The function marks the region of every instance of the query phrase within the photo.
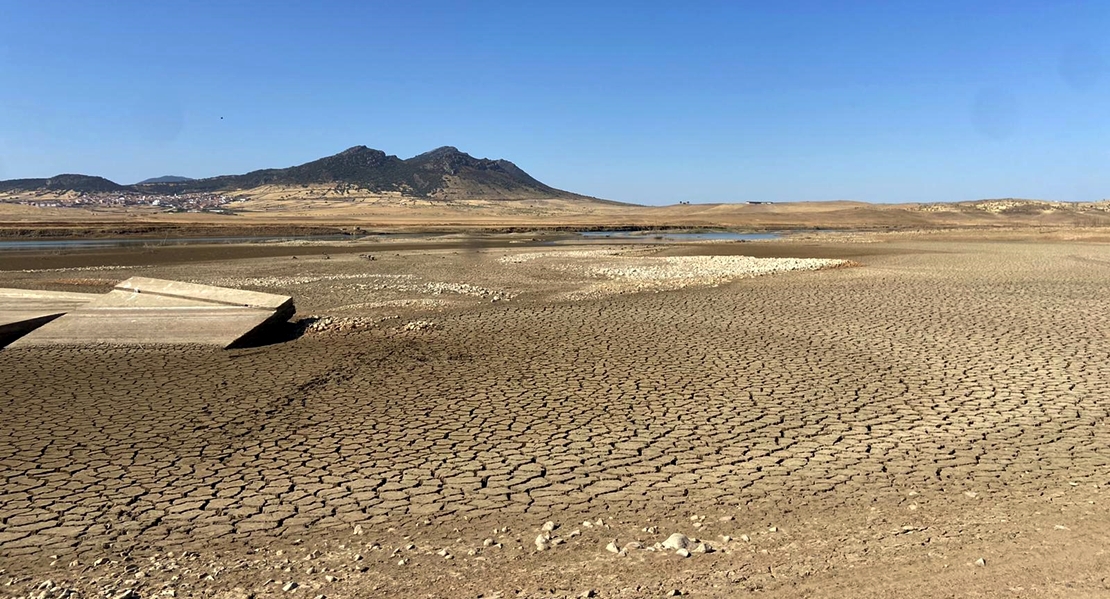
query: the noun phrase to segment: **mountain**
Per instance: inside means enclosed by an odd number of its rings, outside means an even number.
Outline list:
[[[120,185],[102,177],[73,174],[61,174],[50,178],[20,179],[0,181],[0,192],[23,191],[45,191],[62,193],[67,192],[87,193],[104,192],[116,192],[127,191],[128,187]]]
[[[523,199],[550,198],[583,199],[587,197],[554,188],[540,182],[508,160],[475,158],[453,147],[445,146],[405,160],[364,146],[355,146],[337,154],[299,165],[283,168],[258,170],[239,175],[226,175],[200,179],[180,177],[160,177],[124,187],[102,178],[76,175],[62,175],[49,179],[28,179],[0,181],[0,191],[71,191],[78,192],[127,191],[146,194],[170,194],[204,192],[247,191],[262,187],[294,187],[325,186],[345,192],[362,191],[373,193],[398,192],[406,196],[433,199]],[[73,183],[71,187],[64,188],[67,182]]]
[[[195,179],[187,177],[167,175],[168,176],[164,176],[146,179],[137,183],[137,185],[164,183],[182,183],[192,181]]]
[[[259,170],[240,175],[228,175],[176,183],[144,185],[144,189],[165,193],[202,192],[248,190],[264,186],[304,187],[322,185],[374,193],[397,192],[407,196],[437,199],[469,198],[474,199],[520,199],[544,197],[578,198],[582,196],[553,188],[540,182],[509,161],[475,158],[453,147],[442,147],[408,159],[402,159],[365,146],[355,146],[337,154],[288,168]]]

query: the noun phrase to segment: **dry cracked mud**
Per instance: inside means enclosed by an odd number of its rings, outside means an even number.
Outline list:
[[[0,284],[91,290],[134,274],[233,284],[295,295],[301,313],[327,316],[351,326],[309,327],[297,338],[231,352],[185,347],[0,350],[0,592],[17,596],[305,596],[579,597],[730,596],[756,591],[768,596],[1105,596],[1110,594],[1110,521],[1105,494],[1110,480],[1110,245],[1090,243],[897,240],[844,268],[712,281],[665,290],[599,283],[595,274],[551,269],[567,261],[505,259],[518,250],[410,251],[369,258],[355,255],[223,261],[110,270],[4,272]],[[677,532],[708,542],[712,551],[683,558],[652,546]],[[685,246],[635,250],[637,259],[699,253]],[[557,540],[538,552],[537,534]]]

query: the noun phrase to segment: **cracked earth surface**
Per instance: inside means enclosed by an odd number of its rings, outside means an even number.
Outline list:
[[[572,596],[582,589],[558,587],[552,564],[587,577],[610,571],[619,581],[590,586],[603,596],[654,596],[677,584],[712,596],[740,577],[744,590],[796,591],[857,561],[874,565],[884,552],[860,539],[885,526],[895,531],[872,541],[882,546],[901,532],[930,527],[933,546],[886,552],[910,565],[944,538],[951,554],[1034,533],[1013,522],[1018,516],[1060,532],[1083,520],[1092,547],[1109,537],[1101,491],[1110,481],[1110,278],[1108,246],[1095,244],[907,242],[897,252],[869,257],[859,268],[781,274],[704,287],[576,301],[545,301],[539,296],[434,313],[435,328],[407,331],[396,321],[341,333],[309,334],[285,343],[228,351],[191,348],[0,350],[0,563],[20,588],[22,571],[48,574],[75,559],[85,569],[96,555],[146,555],[189,546],[234,553],[238,547],[311,547],[339,561],[356,525],[383,545],[393,536],[465,537],[478,548],[490,527],[512,524],[505,544],[521,561],[517,593],[547,596],[537,576]],[[689,515],[726,549],[708,560],[650,566],[663,579],[654,586],[632,585],[628,565],[597,565],[609,536],[653,542],[643,528],[653,523],[695,536]],[[361,562],[376,591],[405,588],[450,596],[498,586],[449,586],[431,573],[397,577],[395,553]],[[537,527],[550,518],[566,529],[597,517],[606,517],[606,534],[586,529],[591,545],[575,558],[573,542],[555,562],[529,551]],[[1077,594],[1110,592],[1106,558],[1091,557],[1095,575],[1066,580]],[[716,538],[756,530],[768,537],[763,553]],[[350,297],[328,298],[325,284],[297,303],[318,308],[350,304]],[[1065,503],[1073,515],[1066,525],[1037,520]],[[767,533],[770,522],[794,522],[792,541]],[[407,267],[444,261],[440,254],[406,255]],[[327,596],[358,596],[369,588],[356,586],[330,590]],[[236,584],[261,590],[264,579],[243,573]],[[774,563],[775,548],[796,558],[790,567]],[[466,266],[493,270],[501,253]],[[203,276],[228,276],[216,262]],[[514,585],[476,564],[489,580]]]

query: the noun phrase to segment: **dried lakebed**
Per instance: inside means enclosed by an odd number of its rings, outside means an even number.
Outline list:
[[[655,597],[673,593],[725,597],[757,590],[769,596],[951,596],[953,588],[981,596],[1106,594],[1110,567],[1103,549],[1110,527],[1104,495],[1110,469],[1108,317],[1107,245],[1076,243],[909,242],[891,242],[853,267],[749,276],[741,260],[671,260],[650,248],[596,247],[583,254],[499,250],[382,252],[374,255],[235,260],[102,271],[3,272],[3,285],[81,290],[135,275],[213,282],[254,279],[261,290],[294,295],[303,313],[359,326],[321,326],[278,344],[228,351],[193,348],[0,350],[0,586],[11,596],[290,596],[365,597],[400,593],[430,596]]]

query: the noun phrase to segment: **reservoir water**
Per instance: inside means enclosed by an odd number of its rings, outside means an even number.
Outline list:
[[[586,238],[607,238],[634,241],[693,241],[722,240],[729,241],[774,239],[782,236],[778,233],[761,232],[757,233],[745,233],[725,231],[704,231],[696,232],[660,230],[654,231],[596,231],[580,232],[579,235]]]

